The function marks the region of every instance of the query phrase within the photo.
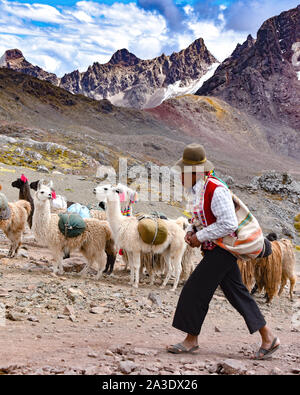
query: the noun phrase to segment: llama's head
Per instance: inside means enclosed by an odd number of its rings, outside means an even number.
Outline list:
[[[24,176],[26,175],[22,174],[21,177],[16,180],[11,184],[13,188],[14,187],[20,189],[24,187],[24,186],[28,184],[28,179]]]
[[[265,237],[270,241],[274,241],[278,240],[277,234],[272,232],[272,233],[269,234]]]
[[[47,182],[43,180],[38,181],[37,190],[35,193],[35,199],[40,201],[44,201],[51,200],[52,198],[52,188],[53,184],[52,181],[48,182]]]
[[[30,188],[36,191],[38,190],[38,186],[40,181],[38,180],[34,182],[31,182],[30,184]],[[51,181],[52,197],[53,200],[57,198],[55,190],[53,188],[53,182]],[[43,181],[42,179],[41,181]],[[61,208],[63,208],[62,206]]]
[[[137,192],[130,188],[120,183],[115,187],[110,184],[103,185],[99,185],[94,189],[94,193],[98,202],[99,202],[99,206],[105,209],[105,203],[106,205],[108,194],[111,200],[113,199],[113,196],[118,197],[121,204],[124,204],[128,206],[134,203],[138,200],[138,196]]]
[[[99,202],[99,206],[105,209],[106,204],[108,200],[111,200],[120,199],[119,194],[120,196],[120,190],[116,187],[113,186],[109,184],[105,184],[107,185],[98,185],[93,191],[96,196],[97,201]]]
[[[188,227],[189,223],[188,219],[186,217],[180,216],[182,217],[178,217],[175,221],[177,224],[178,225],[184,230]]]

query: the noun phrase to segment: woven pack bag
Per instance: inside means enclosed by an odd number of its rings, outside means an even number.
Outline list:
[[[246,206],[236,195],[232,194],[232,198],[235,206],[235,211],[238,222],[238,228],[235,232],[235,235],[230,235],[212,241],[219,246],[227,250],[237,257],[246,260],[256,258],[263,252],[264,246],[264,238],[262,230],[257,220]]]
[[[158,218],[143,217],[139,217],[138,230],[139,234],[142,240],[147,244],[154,245],[158,245],[162,244],[167,240],[168,232],[167,227],[162,219]]]
[[[85,221],[84,220],[79,214],[73,213],[65,213],[63,214],[59,214],[59,219],[58,226],[61,233],[67,238],[71,238],[76,237],[80,235],[85,231],[86,227]]]

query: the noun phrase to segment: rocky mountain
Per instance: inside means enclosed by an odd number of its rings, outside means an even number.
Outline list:
[[[34,66],[25,59],[22,53],[19,49],[10,49],[12,50],[7,50],[4,54],[0,59],[0,67],[8,68],[21,73],[27,74],[40,79],[48,81],[55,85],[59,85],[59,80],[55,74],[46,72],[38,66]]]
[[[285,146],[289,154],[299,158],[300,146],[300,15],[300,6],[282,13],[265,21],[258,32],[256,40],[249,36],[243,45],[238,45],[232,55],[223,62],[217,69],[214,75],[203,84],[196,94],[202,96],[214,96],[224,100],[236,108],[241,109],[254,116],[269,126],[269,139],[274,146]],[[290,132],[286,133],[286,128],[291,128]]]
[[[112,57],[108,63],[102,64],[96,62],[84,72],[74,71],[59,78],[52,74],[48,73],[26,61],[19,50],[8,50],[1,59],[0,66],[10,68],[16,71],[31,75],[43,80],[46,80],[74,94],[81,94],[97,100],[108,99],[115,105],[137,108],[148,108],[157,106],[163,101],[178,94],[193,93],[202,85],[203,81],[211,76],[218,65],[217,61],[206,47],[204,41],[200,38],[194,42],[186,49],[168,56],[164,54],[151,60],[144,60],[140,59],[126,49],[118,50]]]

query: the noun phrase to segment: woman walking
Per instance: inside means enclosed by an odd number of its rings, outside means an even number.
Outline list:
[[[237,263],[237,258],[228,251],[216,245],[211,241],[233,234],[237,230],[238,224],[234,205],[231,194],[227,186],[220,180],[213,176],[214,166],[207,158],[203,146],[196,144],[190,144],[184,149],[183,158],[176,164],[181,168],[183,186],[193,195],[193,222],[188,229],[185,240],[193,248],[201,248],[204,257],[195,269],[183,288],[178,303],[173,321],[173,327],[186,333],[185,339],[180,343],[166,347],[169,352],[178,354],[183,353],[191,353],[199,349],[198,338],[212,298],[217,287],[220,286],[229,302],[243,317],[251,335],[259,330],[262,341],[261,346],[254,358],[265,359],[278,350],[280,343],[278,338],[274,337],[256,303],[243,283]]]

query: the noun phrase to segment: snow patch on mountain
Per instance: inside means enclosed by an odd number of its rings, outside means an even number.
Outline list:
[[[166,90],[165,93],[163,100],[162,98],[162,102],[171,98],[187,94],[192,94],[196,93],[198,89],[200,89],[204,82],[213,76],[216,70],[220,63],[213,63],[206,73],[198,80],[194,81],[190,84],[187,86],[180,87],[180,83],[181,85],[181,80],[177,81],[173,84],[164,89]]]

